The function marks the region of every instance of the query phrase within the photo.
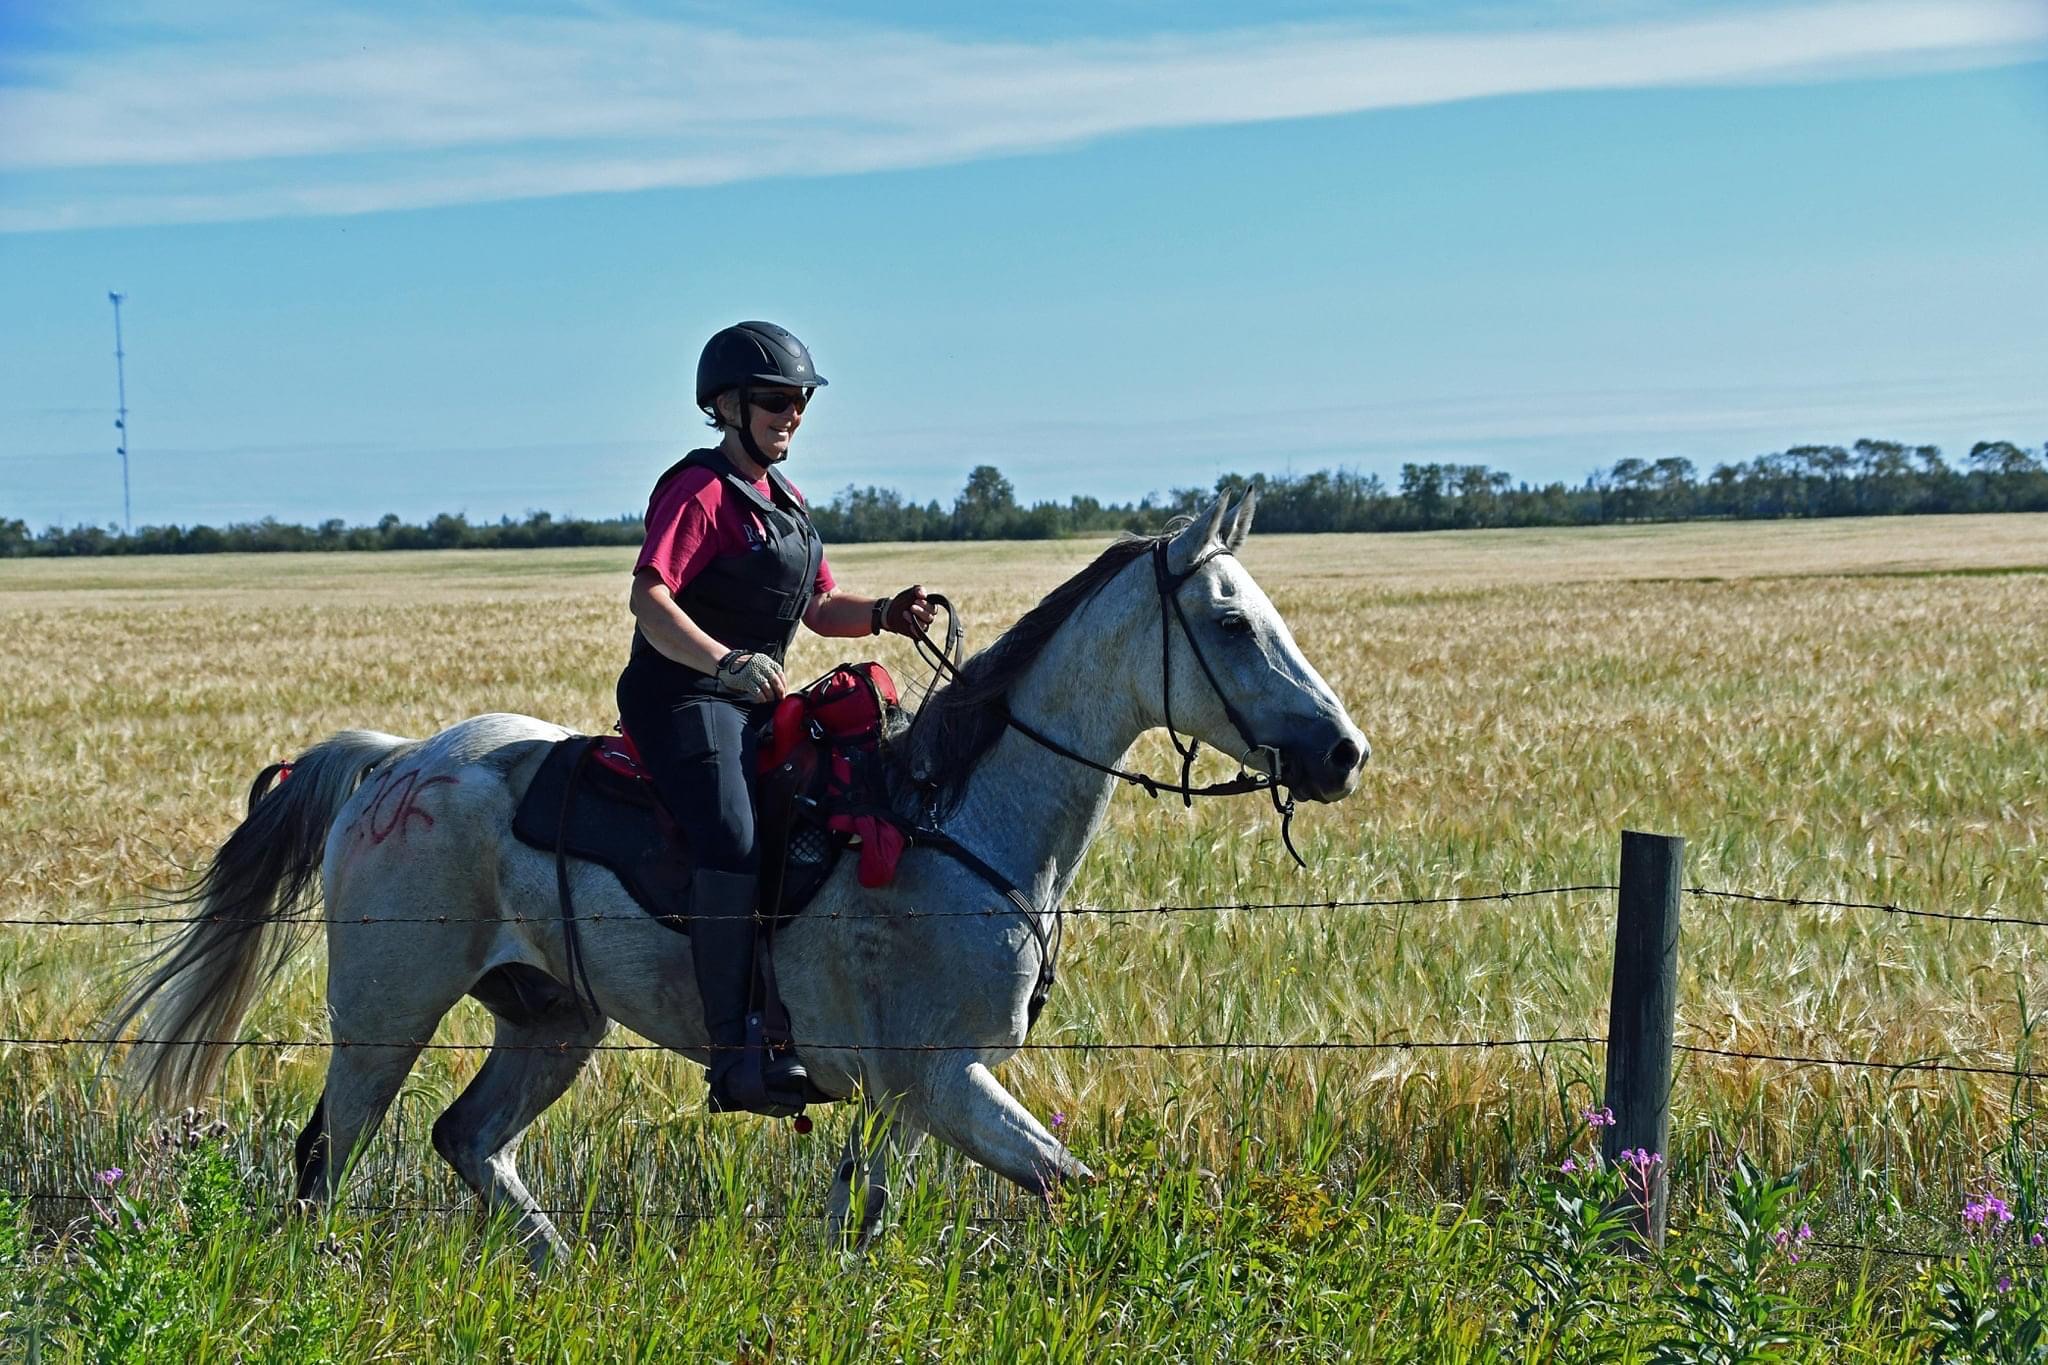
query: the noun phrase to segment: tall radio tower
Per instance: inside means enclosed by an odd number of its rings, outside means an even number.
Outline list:
[[[119,434],[117,448],[122,464],[124,523],[124,535],[132,535],[132,517],[130,504],[128,434],[126,424],[124,353],[122,346],[120,309],[125,295],[110,291],[108,295],[113,307],[116,339],[117,385],[118,414],[115,426]]]

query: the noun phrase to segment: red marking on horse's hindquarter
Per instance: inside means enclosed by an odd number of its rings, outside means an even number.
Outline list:
[[[393,834],[402,834],[412,820],[417,819],[429,830],[435,825],[434,817],[419,805],[419,797],[430,788],[440,784],[459,785],[458,780],[450,776],[434,776],[421,781],[418,769],[394,776],[388,773],[378,778],[378,789],[372,803],[358,820],[359,833],[366,832],[372,845],[381,844]]]

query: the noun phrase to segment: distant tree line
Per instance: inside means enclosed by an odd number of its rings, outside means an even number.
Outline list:
[[[224,526],[145,526],[126,536],[115,526],[50,527],[32,537],[23,522],[0,517],[0,558],[34,556],[448,549],[453,548],[530,548],[554,546],[639,544],[642,537],[639,513],[606,520],[561,519],[541,510],[518,520],[472,523],[460,514],[441,513],[425,524],[408,523],[389,513],[373,525],[351,526],[337,518],[309,527],[270,519]]]
[[[1295,475],[1223,475],[1214,489],[1258,487],[1261,529],[1296,532],[1400,531],[1528,526],[1578,526],[1694,519],[1772,519],[1913,514],[2048,511],[2048,443],[2039,452],[2004,441],[1978,442],[1958,467],[1933,446],[1865,439],[1848,446],[1799,446],[1699,473],[1686,458],[1624,459],[1577,485],[1517,483],[1507,474],[1479,464],[1405,463],[1392,489],[1379,476],[1338,469]],[[420,526],[388,514],[371,526],[348,526],[338,518],[310,527],[269,520],[225,526],[151,526],[125,536],[115,527],[50,527],[36,534],[21,520],[0,517],[0,557],[630,545],[642,539],[639,512],[593,521],[533,512],[523,518],[474,523],[447,512]],[[811,511],[827,543],[1053,538],[1119,530],[1154,530],[1169,516],[1198,510],[1215,490],[1193,486],[1119,505],[1083,495],[1060,502],[1019,503],[1012,483],[993,466],[979,466],[950,506],[907,500],[893,489],[848,487]]]

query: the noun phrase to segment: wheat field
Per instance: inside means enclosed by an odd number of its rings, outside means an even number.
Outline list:
[[[1105,1192],[1046,1216],[943,1153],[920,1157],[902,1227],[848,1266],[771,1219],[817,1211],[847,1117],[830,1113],[807,1140],[776,1124],[705,1117],[695,1068],[667,1056],[607,1055],[530,1135],[522,1165],[541,1202],[590,1209],[580,1283],[534,1291],[424,1140],[479,1058],[428,1053],[357,1174],[359,1202],[432,1211],[349,1213],[309,1229],[256,1210],[187,1315],[138,1347],[234,1357],[399,1358],[947,1357],[980,1354],[1324,1358],[1414,1338],[1417,1358],[1512,1359],[1512,1313],[1456,1237],[1526,1171],[1554,1162],[1601,1083],[1599,1047],[1250,1056],[1163,1052],[1025,1053],[1005,1077],[1037,1112],[1071,1115],[1072,1144],[1109,1174]],[[1622,828],[1686,835],[1691,885],[2048,920],[2048,517],[2017,516],[1251,539],[1243,556],[1375,748],[1357,796],[1297,816],[1298,872],[1261,801],[1181,807],[1123,793],[1074,890],[1079,907],[1431,897],[1613,881]],[[521,711],[585,730],[606,728],[627,639],[625,550],[0,562],[0,918],[112,921],[87,927],[0,926],[0,1037],[29,1040],[90,1034],[149,932],[117,921],[195,869],[234,826],[253,772],[347,726],[422,736],[483,710]],[[1426,1040],[1605,1033],[1613,898],[1591,892],[1490,903],[1075,918],[1037,1041]],[[1688,898],[1681,945],[1680,1041],[1748,1051],[2027,1068],[2048,930]],[[1683,1056],[1672,1103],[1675,1221],[1732,1148],[1800,1177],[1817,1226],[1845,1241],[1938,1240],[2034,1107],[2030,1085],[1952,1072],[1835,1068]],[[127,1189],[168,1189],[199,1134],[246,1190],[283,1195],[292,1140],[321,1085],[317,1046],[243,1051],[209,1112],[165,1127],[119,1102],[89,1049],[0,1042],[0,1193],[70,1192],[22,1206],[25,1244],[0,1316],[62,1358],[95,1358],[67,1270],[93,1235],[90,1173],[119,1166]],[[874,592],[917,580],[955,600],[981,645],[1101,548],[1097,542],[846,547],[831,556],[842,583]],[[1843,1325],[1812,1358],[1879,1357],[1915,1282],[1907,1265],[1845,1255],[1805,1281],[1812,1314]],[[1288,1305],[1247,1336],[1223,1330],[1247,1285],[1199,1265],[1177,1309],[1120,1227],[1168,1217],[1180,1233],[1262,1266],[1270,1240],[1297,1257],[1261,1293]],[[255,1009],[249,1037],[320,1038],[323,960],[316,944]],[[1371,1274],[1314,1241],[1340,1212],[1371,1209]],[[790,671],[805,678],[870,642],[804,640]],[[446,1040],[486,1038],[482,1012],[466,1005],[443,1025]],[[905,644],[876,647],[903,681],[920,676]],[[1163,773],[1172,756],[1155,735],[1132,758]],[[613,1209],[683,1211],[676,1223],[608,1217]]]

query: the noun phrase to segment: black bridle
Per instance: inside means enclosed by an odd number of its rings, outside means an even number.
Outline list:
[[[1278,747],[1255,740],[1250,724],[1222,688],[1187,620],[1179,595],[1180,588],[1212,560],[1233,552],[1221,544],[1196,558],[1176,575],[1167,565],[1169,541],[1161,539],[1150,552],[1159,599],[1162,654],[1162,699],[1168,736],[1182,762],[1179,782],[1173,782],[1099,762],[1078,752],[1014,716],[1005,704],[1004,723],[1049,751],[1141,789],[1156,800],[1163,791],[1181,795],[1184,807],[1192,807],[1194,797],[1220,797],[1267,792],[1280,819],[1283,844],[1300,867],[1308,866],[1290,839],[1295,802],[1279,777],[1281,757]],[[1235,778],[1198,787],[1192,785],[1192,769],[1200,750],[1200,741],[1191,736],[1183,740],[1172,713],[1171,624],[1176,618],[1204,676],[1232,726],[1248,747],[1238,756],[1239,772]],[[949,622],[946,647],[938,646],[921,627],[912,626],[920,654],[939,673],[956,680],[961,676],[957,661],[959,629],[950,604],[935,595],[929,599],[946,607]],[[1268,755],[1270,773],[1250,772],[1245,761],[1259,753]]]

